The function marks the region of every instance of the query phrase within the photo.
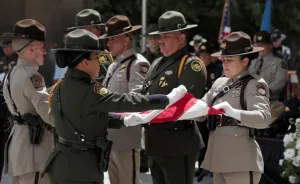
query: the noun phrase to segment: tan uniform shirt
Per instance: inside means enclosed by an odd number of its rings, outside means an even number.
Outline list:
[[[224,173],[237,172],[252,171],[263,172],[264,164],[260,148],[254,138],[249,137],[249,127],[254,128],[264,128],[268,127],[270,120],[269,93],[266,82],[258,76],[253,74],[254,79],[250,80],[245,89],[244,97],[247,107],[247,111],[241,110],[241,122],[240,126],[225,126],[217,127],[215,131],[210,132],[207,150],[204,161],[201,166],[202,167],[213,172]],[[228,86],[236,81],[241,77],[247,75],[248,71],[235,78],[231,79],[224,77],[217,79],[211,88],[202,99],[206,103],[210,104],[215,96],[226,86]],[[240,101],[241,87],[238,86],[232,89],[212,105],[215,105],[227,101],[234,109],[241,109]]]

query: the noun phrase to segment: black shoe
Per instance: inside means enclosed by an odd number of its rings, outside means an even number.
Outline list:
[[[198,168],[195,173],[195,177],[201,176],[200,175],[203,169],[199,168]]]
[[[203,179],[203,177],[209,175],[210,172],[206,170],[202,170],[202,171],[199,176],[197,180],[197,182],[201,182]]]
[[[149,168],[145,167],[140,167],[140,173],[144,173],[149,172]]]

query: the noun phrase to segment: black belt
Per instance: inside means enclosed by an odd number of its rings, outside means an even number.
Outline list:
[[[88,140],[83,141],[71,139],[66,138],[59,136],[58,139],[58,141],[60,144],[68,146],[72,148],[84,151],[90,149],[96,149],[96,141],[86,141]]]
[[[211,115],[213,116],[208,116],[208,123],[216,123],[217,126],[238,126],[240,123],[241,122],[233,118],[227,116],[221,115]]]
[[[160,127],[158,128],[163,129],[169,131],[178,131],[183,130],[190,129],[194,127],[194,122],[190,120],[181,120],[183,121],[169,122],[168,122],[160,124],[154,124],[146,125],[145,128],[153,128]]]

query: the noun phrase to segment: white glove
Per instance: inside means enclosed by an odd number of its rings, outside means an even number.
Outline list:
[[[186,87],[183,85],[182,85],[178,86],[179,87],[173,89],[167,96],[169,100],[169,104],[168,106],[179,100],[187,91]]]
[[[140,114],[132,114],[124,118],[123,122],[126,127],[130,126],[134,126],[142,124],[146,124],[148,122],[145,122]]]
[[[223,102],[214,106],[213,107],[218,110],[223,109],[225,113],[223,114],[225,115],[233,118],[240,121],[241,119],[241,115],[240,113],[241,111],[237,109],[232,108],[230,104],[227,102]]]

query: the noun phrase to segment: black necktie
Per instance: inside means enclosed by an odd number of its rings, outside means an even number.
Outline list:
[[[264,61],[262,57],[260,60],[260,64],[257,70],[256,74],[259,75],[260,75],[263,64],[263,60]]]

